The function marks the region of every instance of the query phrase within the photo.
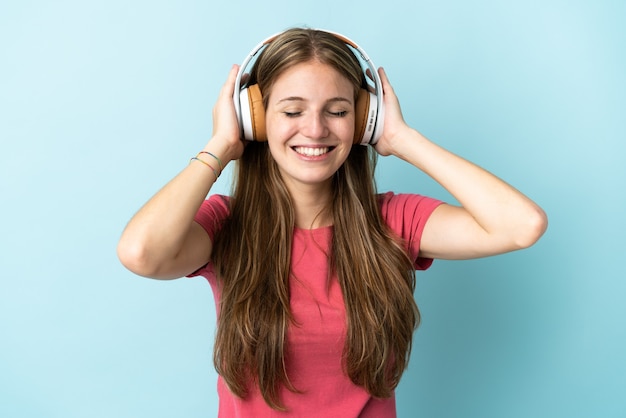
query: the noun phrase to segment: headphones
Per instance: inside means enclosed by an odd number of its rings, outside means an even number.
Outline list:
[[[369,89],[365,88],[360,89],[355,106],[355,134],[353,143],[362,145],[375,144],[382,134],[383,128],[384,113],[382,83],[376,67],[363,49],[350,39],[338,33],[324,30],[337,38],[346,44],[365,70],[369,70],[371,76],[366,73],[365,78],[368,83]],[[233,99],[240,130],[241,138],[252,141],[267,141],[265,126],[265,111],[259,86],[255,84],[242,87],[241,82],[248,65],[264,47],[271,43],[282,32],[271,36],[259,43],[246,57],[240,67],[236,78]],[[369,85],[373,81],[373,86]]]

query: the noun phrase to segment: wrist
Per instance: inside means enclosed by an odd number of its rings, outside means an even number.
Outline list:
[[[426,138],[421,135],[418,131],[406,125],[403,129],[397,131],[388,141],[388,146],[390,154],[402,159],[406,160],[408,155],[415,151],[415,148],[420,146],[420,145]]]
[[[214,137],[200,150],[199,154],[211,160],[219,167],[220,171],[222,171],[230,161],[238,158],[239,157],[233,154],[233,146],[226,141],[218,137]]]

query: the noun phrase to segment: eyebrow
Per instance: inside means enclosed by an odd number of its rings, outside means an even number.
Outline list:
[[[277,102],[277,104],[280,104],[284,102],[305,101],[307,100],[303,98],[296,96],[291,96],[282,99]],[[334,97],[326,101],[326,103],[330,103],[341,102],[351,103],[351,101],[344,97]]]

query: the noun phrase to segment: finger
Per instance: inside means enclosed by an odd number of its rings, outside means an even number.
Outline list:
[[[380,67],[378,70],[379,76],[381,80],[383,86],[383,90],[386,90],[388,86],[390,87],[389,83],[390,84],[385,71],[383,67]]]
[[[383,67],[380,67],[378,71],[381,81],[383,90],[383,94],[393,96],[395,96],[395,92],[390,82],[386,72]]]
[[[221,95],[232,96],[234,93],[235,81],[237,77],[239,66],[235,64],[231,68],[226,81],[223,85],[221,91]]]

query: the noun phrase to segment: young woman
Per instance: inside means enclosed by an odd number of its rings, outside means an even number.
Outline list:
[[[119,241],[118,254],[123,264],[136,274],[161,280],[202,274],[211,283],[218,311],[214,360],[219,376],[220,416],[252,416],[395,417],[394,391],[407,364],[413,332],[419,323],[419,312],[413,298],[415,269],[426,269],[434,258],[461,259],[489,256],[528,247],[538,240],[548,224],[544,212],[523,194],[485,170],[439,147],[404,122],[397,98],[383,69],[379,69],[385,111],[383,129],[375,145],[360,146],[358,98],[368,89],[368,81],[355,54],[340,35],[311,29],[290,29],[269,41],[253,66],[245,86],[258,86],[262,100],[262,120],[256,120],[267,141],[243,141],[233,99],[239,66],[233,66],[213,110],[214,134],[201,152],[132,218]],[[461,203],[458,207],[423,196],[376,192],[373,175],[376,154],[401,158],[435,179]],[[226,163],[238,162],[232,196],[207,195]]]

